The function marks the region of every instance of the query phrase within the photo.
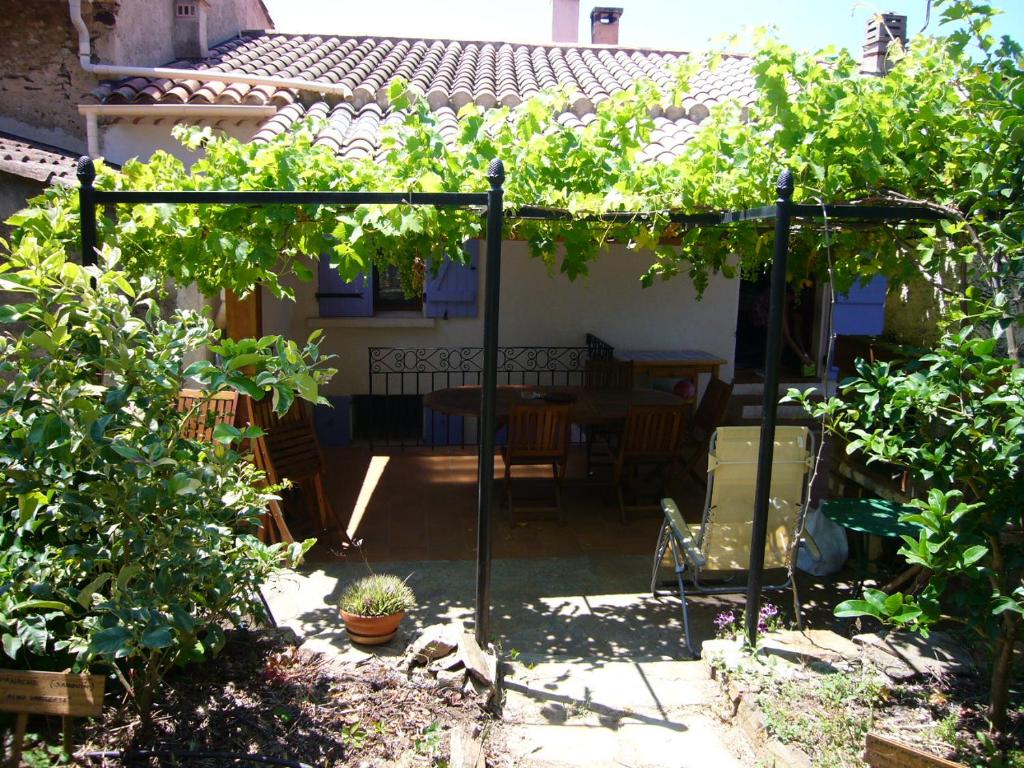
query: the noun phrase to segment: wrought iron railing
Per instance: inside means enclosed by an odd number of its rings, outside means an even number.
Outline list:
[[[370,347],[368,351],[369,363],[369,395],[354,397],[353,429],[355,438],[368,440],[371,445],[460,445],[475,444],[478,437],[475,418],[437,413],[423,406],[423,396],[431,391],[463,385],[479,385],[482,379],[483,349],[479,347]],[[583,385],[586,360],[592,355],[588,337],[588,346],[502,347],[498,349],[497,384],[554,385]]]
[[[586,337],[586,344],[588,352],[588,358],[594,360],[613,360],[614,348],[607,342],[593,334],[587,332]]]

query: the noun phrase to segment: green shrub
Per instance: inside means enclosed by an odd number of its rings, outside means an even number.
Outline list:
[[[959,622],[974,633],[980,648],[987,650],[991,663],[991,698],[989,715],[996,730],[1006,727],[1015,648],[1024,636],[1024,541],[1021,537],[1024,517],[1024,368],[999,350],[999,342],[968,327],[946,333],[934,349],[903,364],[857,362],[858,377],[842,382],[839,396],[818,404],[792,389],[789,396],[800,401],[832,431],[848,439],[847,451],[909,470],[925,493],[910,503],[915,509],[900,519],[920,526],[917,536],[903,536],[902,556],[931,575],[920,595],[886,594],[876,589],[865,589],[864,599],[846,601],[835,609],[838,616],[870,615],[894,625],[924,633],[941,620]]]
[[[260,396],[271,392],[279,412],[290,406],[295,394],[317,400],[318,385],[334,372],[316,368],[318,355],[314,338],[304,349],[277,337],[243,341],[223,340],[205,315],[182,310],[163,320],[154,297],[158,282],[143,277],[132,284],[116,267],[116,253],[103,254],[103,267],[84,268],[69,261],[60,248],[41,246],[28,235],[0,267],[0,290],[16,292],[25,302],[0,307],[0,327],[18,328],[0,333],[0,338],[0,523],[0,636],[6,664],[41,669],[111,669],[146,717],[159,680],[172,665],[208,658],[224,645],[224,628],[263,612],[257,589],[277,567],[297,562],[312,542],[267,546],[257,539],[259,520],[274,489],[263,486],[261,474],[232,447],[234,443],[259,431],[224,427],[210,445],[181,437],[183,417],[175,408],[177,393],[192,377],[207,394],[230,388]],[[219,355],[219,362],[183,362],[205,347]]]
[[[342,594],[339,603],[340,608],[347,613],[365,617],[384,616],[409,610],[415,607],[416,603],[414,593],[404,580],[394,575],[386,574],[373,574],[361,578],[349,585]]]

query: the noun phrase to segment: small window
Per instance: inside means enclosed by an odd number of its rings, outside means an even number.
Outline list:
[[[176,5],[176,18],[195,18],[197,14],[196,2],[178,2]]]
[[[402,287],[398,268],[392,265],[381,268],[374,267],[373,291],[373,304],[375,312],[404,310],[409,311],[418,311],[422,309],[422,296],[407,297]]]

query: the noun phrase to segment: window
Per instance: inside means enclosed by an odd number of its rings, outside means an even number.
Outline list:
[[[383,268],[374,267],[372,283],[373,289],[373,307],[376,313],[387,311],[418,311],[422,309],[423,301],[421,296],[407,297],[402,286],[398,268],[394,266],[388,266]]]
[[[197,15],[197,8],[195,2],[178,2],[176,5],[176,18],[195,18]]]
[[[425,317],[446,319],[477,316],[479,240],[472,240],[463,245],[469,257],[466,265],[455,263],[446,257],[435,275],[427,275],[423,296],[410,299],[403,294],[396,268],[375,269],[368,275],[361,275],[352,281],[345,281],[330,265],[330,260],[326,255],[318,261],[318,298],[320,317],[369,317],[393,311],[422,311]]]

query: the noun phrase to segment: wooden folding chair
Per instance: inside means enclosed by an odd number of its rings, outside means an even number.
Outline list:
[[[505,467],[505,491],[510,517],[514,519],[512,487],[512,466],[551,464],[555,490],[555,505],[560,521],[563,515],[561,484],[565,475],[568,458],[570,423],[569,416],[571,404],[515,404],[509,417],[507,443],[501,451]]]
[[[192,389],[183,389],[179,391],[176,408],[178,412],[186,415],[181,430],[181,437],[207,442],[212,441],[215,427],[219,424],[234,425],[238,401],[238,393],[234,391],[220,392],[207,396],[201,391]]]
[[[687,428],[681,451],[681,461],[685,471],[701,485],[706,485],[706,476],[699,474],[696,470],[697,465],[707,457],[711,436],[720,425],[728,409],[734,384],[725,382],[713,376],[709,381],[702,398]]]
[[[209,396],[198,390],[190,389],[181,389],[179,393],[176,406],[177,411],[186,415],[181,434],[186,438],[209,442],[213,440],[213,432],[217,425],[222,423],[231,425],[235,422],[239,397],[236,391],[219,392]],[[270,500],[258,535],[263,541],[271,543],[282,541],[289,542],[294,541],[285,521],[280,505],[276,500]],[[254,445],[253,456],[254,464],[267,475],[267,462],[258,447]]]
[[[675,405],[665,405],[631,406],[627,415],[619,449],[614,462],[613,477],[616,488],[621,521],[625,524],[627,510],[644,509],[651,505],[625,505],[623,487],[627,480],[627,471],[632,470],[634,485],[639,485],[639,467],[645,465],[654,465],[664,474],[665,468],[674,466],[678,463],[680,441],[687,408],[685,404]]]
[[[322,476],[324,461],[312,422],[302,401],[295,401],[287,413],[282,416],[275,414],[269,397],[256,401],[246,396],[243,400],[243,419],[263,430],[264,436],[252,440],[254,456],[272,484],[278,484],[287,478],[298,487],[305,503],[312,501],[316,506],[321,530],[335,532],[342,548],[354,547],[358,544],[348,536],[344,526],[331,507],[323,486]]]

